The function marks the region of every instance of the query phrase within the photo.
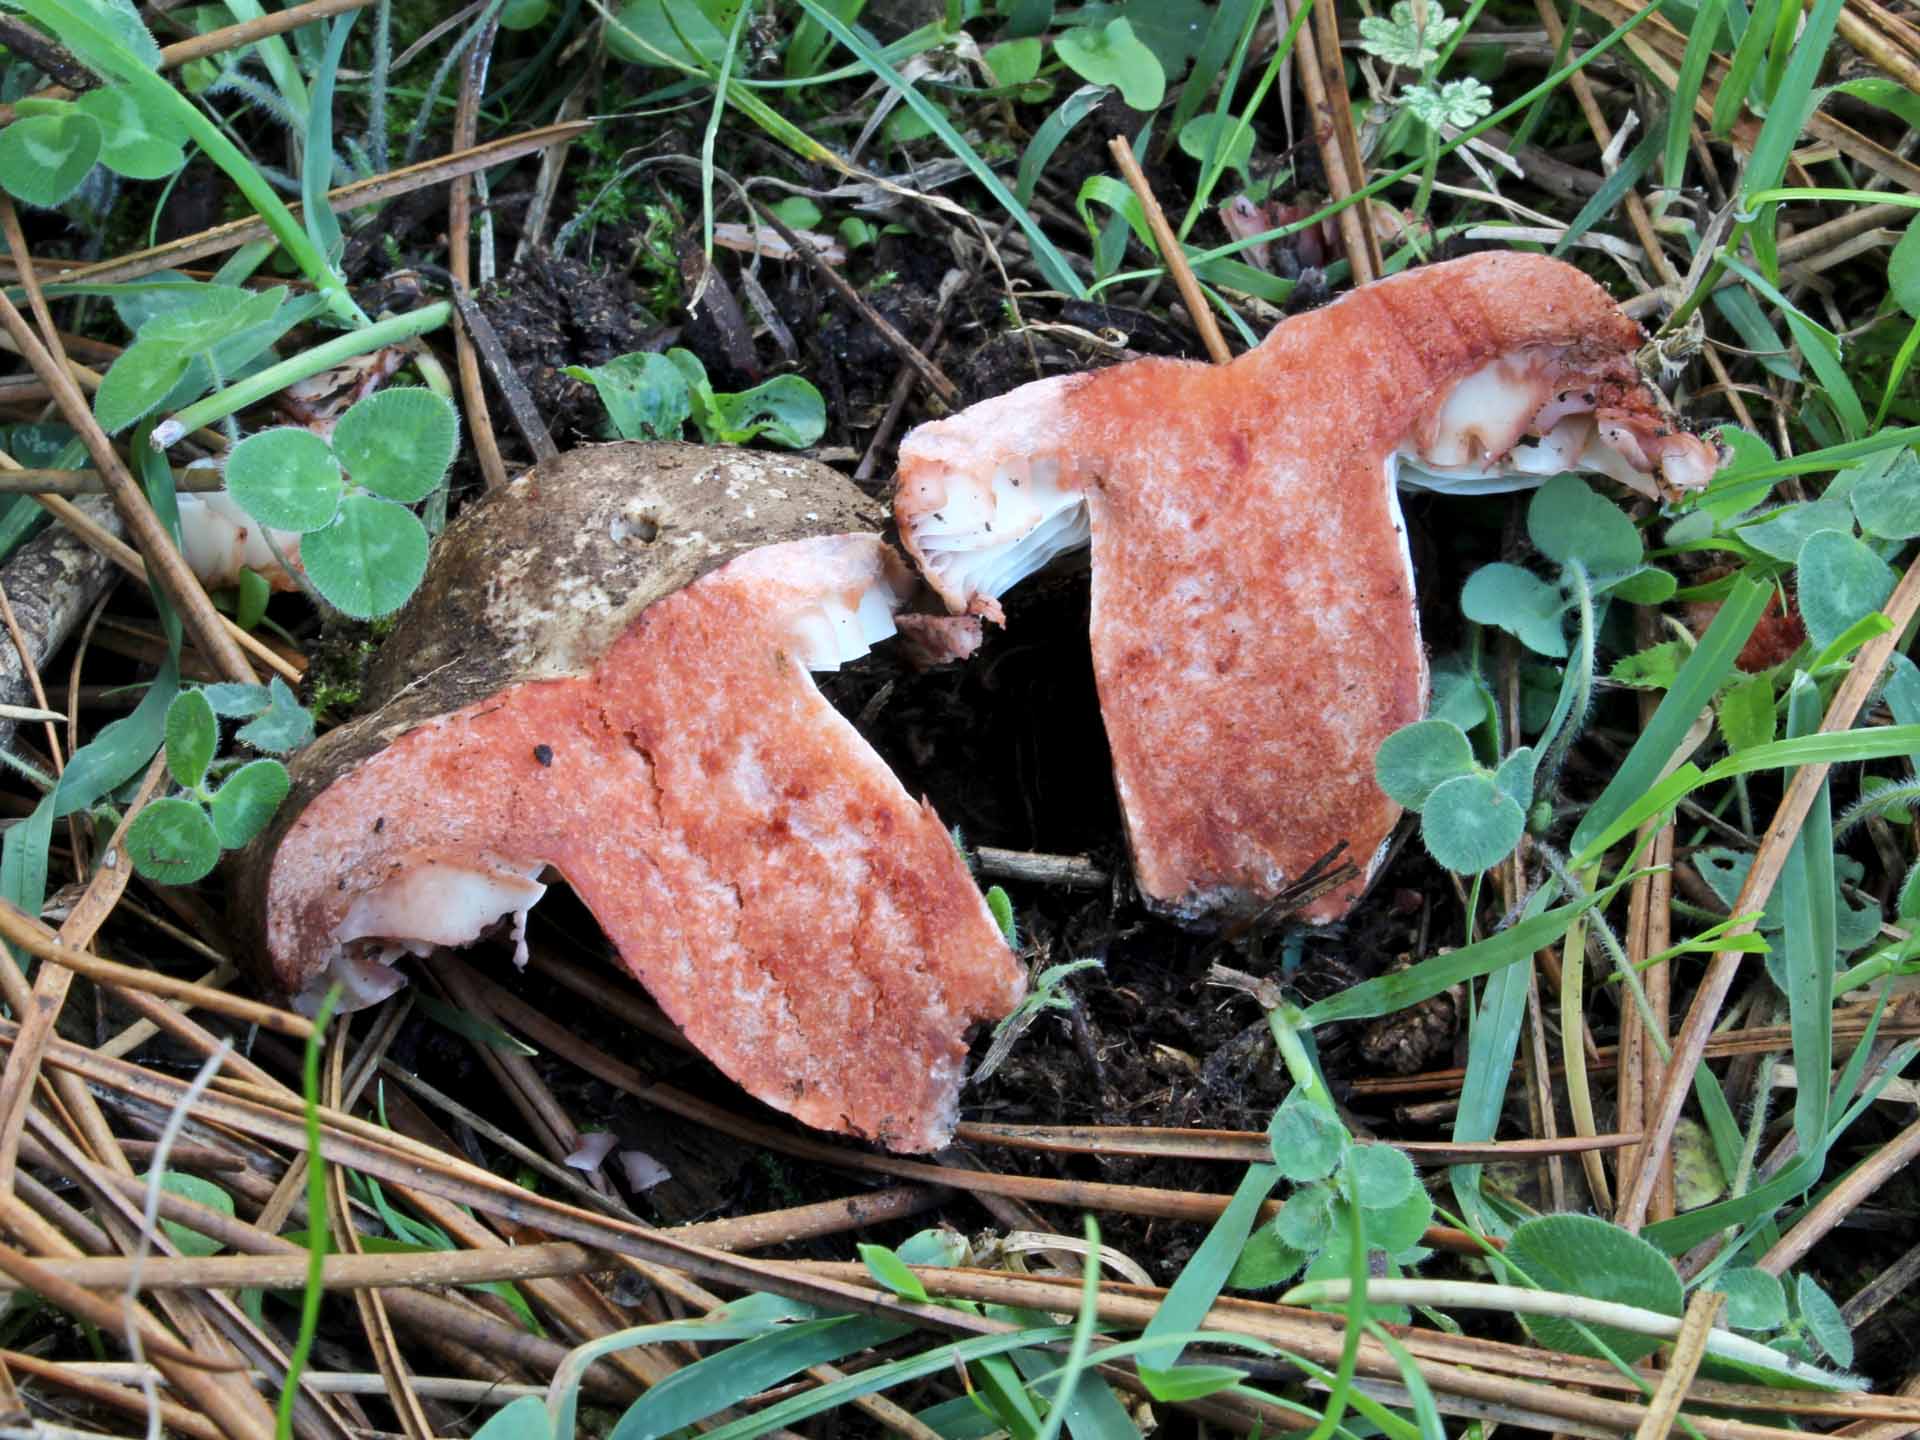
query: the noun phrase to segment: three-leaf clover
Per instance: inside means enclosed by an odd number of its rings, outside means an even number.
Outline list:
[[[1422,83],[1408,86],[1402,93],[1403,102],[1416,117],[1436,130],[1446,127],[1463,129],[1476,123],[1490,113],[1492,106],[1492,89],[1478,80],[1470,77],[1433,84]]]
[[[172,114],[149,109],[132,89],[105,87],[71,100],[28,97],[15,103],[16,119],[0,132],[0,185],[23,202],[41,208],[54,208],[73,196],[97,162],[130,179],[155,180],[174,174],[184,164],[186,131]]]
[[[408,507],[433,493],[453,460],[458,438],[457,416],[448,402],[428,390],[416,387],[385,390],[360,400],[340,417],[330,441],[295,426],[262,431],[237,444],[227,461],[226,482],[234,500],[264,526],[301,535],[298,562],[321,596],[344,613],[362,620],[390,614],[406,602],[424,574],[429,546],[425,528]]]
[[[1410,0],[1400,0],[1392,6],[1389,18],[1366,17],[1359,22],[1362,49],[1391,65],[1421,70],[1437,61],[1441,50],[1461,26],[1461,19],[1447,17],[1439,3],[1429,3],[1425,8],[1425,24],[1421,24]]]
[[[234,767],[217,787],[209,786],[220,735],[214,702],[205,691],[194,689],[181,692],[170,705],[165,720],[164,752],[169,773],[185,794],[160,798],[146,806],[129,825],[124,845],[135,870],[147,879],[166,884],[190,884],[209,874],[223,850],[243,847],[263,830],[291,788],[288,772],[278,760],[258,759]],[[258,688],[235,686],[231,690]]]

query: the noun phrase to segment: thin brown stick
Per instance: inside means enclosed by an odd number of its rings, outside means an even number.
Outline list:
[[[25,468],[12,471],[0,471],[0,494],[30,493],[69,496],[107,493],[106,483],[98,471],[87,469],[72,470]],[[174,469],[175,488],[184,494],[217,491],[224,488],[223,480],[217,472],[204,467]]]
[[[1300,26],[1295,41],[1300,86],[1306,99],[1311,123],[1331,199],[1336,203],[1347,202],[1355,189],[1338,134],[1340,120],[1336,119],[1312,23]],[[1371,254],[1357,204],[1347,204],[1340,210],[1337,222],[1356,285],[1373,278],[1369,268]],[[1306,0],[1287,0],[1290,18],[1297,18]],[[1332,58],[1339,64],[1337,47]]]
[[[331,190],[327,196],[328,207],[337,213],[374,205],[483,169],[489,169],[593,129],[591,121],[546,126],[429,160]],[[272,234],[265,221],[256,217],[234,221],[161,245],[107,260],[61,269],[59,279],[64,283],[105,283],[136,278],[230,251]],[[297,219],[303,211],[298,204],[288,206]]]
[[[457,306],[454,327],[457,367],[467,419],[467,427],[487,489],[502,489],[509,480],[492,424],[473,341],[464,320],[464,311]],[[479,36],[474,40],[463,63],[451,142],[456,150],[470,149],[476,142],[479,101],[498,28],[497,17],[488,20]],[[471,289],[472,178],[461,174],[450,183],[448,207],[448,267],[457,294],[463,296]]]
[[[1182,244],[1158,202],[1125,136],[1115,135],[1107,146],[1117,167],[1139,201],[1161,257],[1189,313],[1189,319],[1201,339],[1211,361],[1225,365],[1233,357],[1213,311],[1192,270]]]
[[[944,371],[883,316],[830,264],[790,226],[758,200],[748,194],[757,218],[771,226],[829,287],[856,311],[901,358],[913,367],[945,403],[956,406],[960,400],[960,392]]]
[[[1075,1153],[1106,1157],[1182,1158],[1246,1164],[1271,1160],[1271,1139],[1263,1132],[1182,1129],[1177,1127],[1090,1126],[1040,1126],[964,1122],[956,1128],[956,1141],[1054,1153]],[[1641,1138],[1637,1134],[1605,1134],[1593,1136],[1468,1143],[1440,1142],[1397,1142],[1393,1144],[1418,1166],[1517,1162],[1550,1156],[1599,1152],[1631,1146]]]
[[[1648,1215],[1660,1169],[1698,1066],[1702,1063],[1708,1036],[1727,998],[1740,967],[1743,951],[1716,952],[1691,1004],[1661,1090],[1649,1110],[1648,1163],[1643,1161],[1619,1219],[1628,1229],[1638,1229]],[[1789,852],[1831,767],[1826,763],[1805,765],[1795,772],[1760,843],[1748,875],[1732,908],[1732,914],[1758,917],[1784,867]],[[1909,567],[1884,608],[1891,628],[1864,646],[1836,692],[1819,729],[1822,734],[1848,729],[1876,684],[1903,631],[1920,608],[1920,564]],[[1755,919],[1742,921],[1731,934],[1751,933]]]
[[[1363,193],[1367,182],[1365,163],[1353,118],[1354,109],[1347,84],[1334,0],[1314,4],[1311,22],[1315,37],[1314,52],[1321,68],[1321,83],[1329,103],[1335,143],[1348,194],[1358,196],[1341,218],[1343,234],[1347,239],[1355,285],[1368,283],[1383,274],[1383,261],[1371,208],[1373,201]],[[1359,236],[1358,253],[1351,249],[1354,231]],[[1345,222],[1349,212],[1353,218],[1351,227]]]
[[[1920,1154],[1920,1121],[1915,1122],[1861,1163],[1822,1196],[1757,1264],[1777,1276],[1801,1259],[1866,1199]]]
[[[148,578],[147,566],[139,553],[96,523],[84,512],[58,494],[35,494],[35,500],[75,533],[88,545],[113,560],[126,574],[144,584]],[[229,618],[215,611],[216,618],[235,644],[287,679],[290,684],[298,685],[303,680],[303,670],[257,637],[239,627]],[[249,668],[247,684],[257,679]],[[0,456],[0,465],[11,457]]]
[[[312,1034],[312,1022],[301,1015],[209,986],[105,959],[59,940],[42,924],[0,900],[0,936],[41,958],[113,989],[137,991],[228,1016],[244,1024],[257,1026],[303,1040]]]
[[[88,1375],[69,1366],[14,1350],[4,1352],[5,1363],[20,1374],[67,1390],[94,1404],[106,1406],[145,1419],[150,1409],[146,1395],[140,1390]],[[203,1416],[174,1400],[156,1396],[158,1413],[164,1426],[169,1430],[196,1440],[221,1440],[222,1431]]]
[[[1637,190],[1629,190],[1623,198],[1629,221],[1661,284],[1671,287],[1681,280],[1653,227],[1649,211]],[[1573,73],[1570,82],[1575,98],[1603,154],[1612,144],[1613,132],[1597,104],[1589,77],[1582,71]],[[1704,357],[1715,383],[1726,395],[1735,417],[1744,428],[1754,429],[1754,422],[1717,349],[1707,348]],[[1565,28],[1551,0],[1535,0],[1550,42],[1557,48]]]
[[[0,288],[0,321],[34,370],[51,389],[67,423],[77,432],[102,475],[118,512],[158,582],[203,650],[228,679],[251,684],[257,679],[241,651],[228,634],[205,591],[154,514],[143,493],[101,429],[65,365],[40,342],[4,290]],[[8,226],[13,255],[22,281],[32,296],[37,290],[30,278],[33,271],[15,217]],[[0,197],[0,221],[13,216],[12,204]]]
[[[1661,1381],[1635,1434],[1635,1440],[1666,1440],[1677,1421],[1691,1385],[1705,1356],[1714,1324],[1727,1298],[1719,1292],[1700,1290],[1691,1298]]]

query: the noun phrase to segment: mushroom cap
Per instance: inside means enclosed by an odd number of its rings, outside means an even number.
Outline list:
[[[1324,922],[1345,913],[1377,865],[1400,810],[1374,784],[1373,756],[1383,738],[1422,715],[1428,675],[1395,479],[1409,458],[1481,486],[1540,419],[1569,459],[1584,464],[1595,447],[1668,470],[1668,484],[1704,484],[1719,457],[1711,446],[1677,429],[1633,364],[1642,333],[1599,286],[1573,267],[1535,255],[1489,253],[1406,271],[1279,324],[1259,347],[1220,367],[1152,358],[1031,384],[914,431],[902,444],[894,508],[903,544],[951,610],[999,618],[998,594],[1083,533],[1093,544],[1091,637],[1097,681],[1139,888],[1150,905],[1181,920],[1215,922],[1260,914],[1320,861],[1337,854],[1355,867],[1352,878],[1306,905],[1305,918]]]
[[[245,853],[239,890],[277,980],[292,991],[371,950],[471,939],[503,912],[523,916],[548,866],[570,881],[634,974],[695,1044],[754,1096],[809,1123],[916,1150],[941,1145],[952,1131],[968,1027],[1016,1005],[1025,980],[937,815],[913,799],[814,686],[807,667],[830,668],[885,635],[908,583],[903,565],[871,530],[863,497],[837,473],[810,461],[688,446],[623,445],[571,452],[475,502],[437,545],[425,583],[381,653],[371,687],[381,707],[324,737],[293,760],[294,791],[269,833]],[[454,919],[442,913],[468,895],[479,908]]]

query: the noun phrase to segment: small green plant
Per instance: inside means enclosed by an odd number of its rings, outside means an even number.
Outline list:
[[[211,872],[223,851],[245,846],[263,830],[291,788],[288,771],[277,759],[215,762],[221,733],[214,700],[232,713],[233,706],[257,704],[258,697],[234,694],[263,688],[234,685],[181,691],[166,712],[164,746],[168,772],[186,794],[155,799],[129,825],[124,845],[136,872],[148,879],[163,884],[191,884]],[[276,680],[282,694],[269,690],[253,721],[242,730],[263,748],[294,738],[300,728],[285,711],[292,695]],[[216,775],[225,775],[216,788],[210,783]],[[311,736],[310,719],[304,733]]]
[[[715,392],[698,357],[679,347],[664,353],[640,352],[624,355],[598,367],[565,366],[565,373],[593,385],[606,407],[613,433],[622,439],[678,440],[690,421],[707,444],[741,444],[760,436],[785,447],[800,448],[816,443],[824,433],[826,422],[824,399],[812,384],[798,375],[781,375],[741,393]]]
[[[1556,571],[1551,581],[1522,566],[1499,561],[1478,569],[1465,585],[1460,606],[1469,620],[1507,630],[1539,656],[1564,662],[1557,700],[1536,745],[1516,745],[1491,766],[1480,764],[1467,726],[1452,718],[1429,718],[1390,735],[1376,756],[1376,778],[1387,795],[1420,817],[1423,841],[1437,862],[1458,873],[1479,874],[1510,854],[1531,823],[1542,829],[1551,819],[1551,805],[1540,808],[1537,797],[1550,791],[1569,744],[1585,718],[1592,688],[1598,603],[1612,595],[1640,604],[1658,604],[1673,595],[1676,583],[1666,571],[1646,565],[1640,532],[1621,510],[1573,475],[1560,475],[1539,488],[1529,505],[1527,523],[1533,546]],[[1566,631],[1569,613],[1576,618],[1576,641],[1570,653]]]
[[[265,527],[300,534],[300,565],[323,599],[351,617],[365,619],[393,613],[410,597],[425,572],[428,548],[427,531],[409,506],[426,499],[441,483],[457,449],[458,421],[451,404],[422,387],[382,390],[355,403],[338,420],[330,442],[303,428],[283,427],[256,433],[235,446],[226,464],[226,479],[232,498]]]

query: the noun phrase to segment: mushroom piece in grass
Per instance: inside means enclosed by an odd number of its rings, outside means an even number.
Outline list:
[[[1408,271],[1281,323],[1259,347],[1220,367],[1155,358],[1033,383],[912,432],[901,445],[894,511],[905,546],[952,611],[1000,619],[999,595],[1060,553],[1092,542],[1091,636],[1096,677],[1138,884],[1149,905],[1186,922],[1244,919],[1261,913],[1328,855],[1342,854],[1356,873],[1303,908],[1308,920],[1335,920],[1347,910],[1380,860],[1399,810],[1374,784],[1373,755],[1386,735],[1422,716],[1428,680],[1396,483],[1475,493],[1530,486],[1566,469],[1601,473],[1655,497],[1704,486],[1722,459],[1715,446],[1681,429],[1634,365],[1643,334],[1598,285],[1570,266],[1538,256],[1494,252]]]
[[[422,587],[378,655],[368,689],[373,711],[329,734],[293,760],[294,791],[270,830],[243,857],[241,893],[278,983],[313,1000],[334,979],[370,982],[374,996],[399,982],[384,965],[405,952],[470,942],[509,915],[517,936],[551,866],[592,910],[627,966],[696,1046],[755,1097],[810,1124],[924,1151],[950,1136],[970,1026],[1016,1006],[1025,980],[945,829],[816,690],[808,671],[835,669],[889,634],[912,573],[874,532],[870,503],[840,475],[810,460],[675,444],[621,444],[571,451],[477,501],[441,536]]]

